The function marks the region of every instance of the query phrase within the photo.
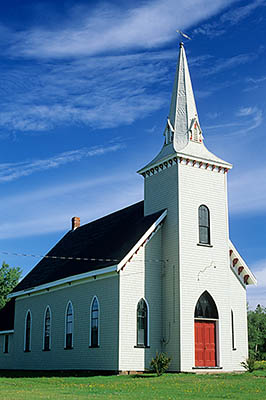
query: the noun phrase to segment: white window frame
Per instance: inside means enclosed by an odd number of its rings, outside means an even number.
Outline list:
[[[65,321],[64,338],[64,349],[73,349],[74,347],[74,309],[73,304],[71,300],[69,300],[65,309]],[[71,346],[70,348],[66,348],[66,344],[67,324],[67,312],[69,305],[70,303],[72,307],[72,340]]]
[[[205,204],[200,204],[198,207],[198,242],[200,245],[207,246],[212,246],[211,243],[211,217],[210,208]],[[200,224],[199,211],[202,206],[206,208],[208,211],[208,229],[209,241],[208,243],[204,243],[200,241],[201,237],[200,236],[200,226],[203,226],[201,225]]]
[[[47,305],[44,312],[43,327],[43,350],[46,351],[45,348],[45,328],[46,314],[48,309],[49,309],[50,315],[50,329],[49,342],[49,346],[48,350],[51,350],[51,346],[52,334],[51,336],[52,328],[52,314],[50,305]]]
[[[94,295],[91,302],[90,307],[90,313],[89,320],[90,318],[89,331],[89,346],[90,348],[95,348],[100,347],[100,303],[98,298],[97,295]],[[91,338],[92,324],[92,306],[95,299],[97,300],[98,306],[98,345],[97,347],[93,347],[92,344]]]
[[[3,335],[3,352],[4,354],[8,354],[9,352],[10,339],[10,335],[7,333]],[[8,341],[7,352],[5,350],[5,345],[6,337],[8,337]]]
[[[24,325],[24,352],[30,352],[32,348],[32,313],[30,309],[28,309],[25,316]],[[29,313],[30,315],[30,327],[29,344],[29,350],[26,350],[26,333],[27,327],[26,325],[27,321],[27,317]]]
[[[137,345],[135,346],[137,347],[139,346],[137,342],[138,338],[138,334],[137,319],[137,311],[139,302],[143,299],[147,307],[147,344],[142,348],[149,347],[150,347],[150,311],[149,304],[146,298],[144,297],[140,297],[142,298],[138,300],[136,307],[135,315],[136,325],[136,341],[135,341]]]

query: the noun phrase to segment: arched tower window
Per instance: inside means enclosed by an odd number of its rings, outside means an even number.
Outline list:
[[[32,321],[31,314],[30,310],[28,310],[25,321],[25,334],[24,347],[24,351],[26,352],[30,352],[31,350],[31,329]]]
[[[98,347],[99,345],[99,303],[97,298],[96,295],[93,299],[91,306],[91,323],[90,342],[90,347]]]
[[[236,350],[235,345],[235,340],[234,325],[234,314],[232,309],[231,311],[231,326],[232,342],[232,350]]]
[[[49,305],[46,309],[44,317],[44,331],[43,346],[43,350],[46,351],[50,350],[51,346],[51,311]]]
[[[71,302],[69,302],[67,306],[66,314],[65,327],[65,349],[69,349],[73,348],[73,307]]]
[[[142,298],[138,303],[137,308],[137,346],[144,347],[148,346],[148,309],[146,301]]]
[[[197,318],[207,319],[209,318],[214,319],[218,319],[218,311],[215,303],[211,295],[206,291],[200,296],[200,297],[196,305],[195,310],[194,317]]]
[[[210,244],[210,215],[208,207],[204,205],[201,205],[199,208],[198,212],[199,214],[199,243],[204,244]]]

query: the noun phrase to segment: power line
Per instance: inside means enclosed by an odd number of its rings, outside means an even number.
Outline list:
[[[25,257],[40,258],[50,259],[59,260],[83,261],[88,261],[109,262],[115,262],[117,263],[121,261],[121,259],[103,258],[96,258],[82,257],[62,256],[43,255],[37,254],[32,254],[20,253],[14,252],[0,251],[0,254],[11,256]],[[156,259],[146,259],[144,260],[134,260],[134,262],[138,261],[138,262],[142,261],[149,262],[164,262],[168,260]],[[129,262],[130,260],[126,261]]]

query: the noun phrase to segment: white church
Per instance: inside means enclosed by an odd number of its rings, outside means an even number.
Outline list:
[[[256,279],[230,240],[228,224],[227,175],[232,165],[211,153],[205,146],[196,107],[183,43],[181,43],[169,115],[164,134],[164,144],[158,155],[138,172],[144,179],[144,200],[85,225],[81,225],[78,217],[72,218],[72,228],[17,286],[10,295],[11,300],[0,313],[0,369],[35,370],[91,370],[119,372],[145,371],[157,352],[164,352],[172,358],[170,370],[189,372],[212,370],[222,371],[238,371],[242,369],[240,363],[248,357],[247,319],[246,308],[246,287],[256,283]]]

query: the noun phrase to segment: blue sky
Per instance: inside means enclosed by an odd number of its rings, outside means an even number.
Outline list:
[[[218,156],[234,164],[229,176],[230,237],[259,280],[258,288],[248,288],[248,299],[252,307],[259,303],[266,305],[266,162],[265,110],[266,106],[266,1],[201,0],[93,1],[48,1],[11,0],[1,4],[0,23],[0,199],[1,212],[0,251],[44,255],[70,227],[71,216],[78,215],[83,223],[143,199],[143,178],[135,173],[157,154],[163,143],[163,133],[169,108],[178,52],[177,28],[190,35],[194,39],[185,44],[202,129],[207,147]],[[13,266],[21,266],[25,275],[39,259],[1,254],[1,258]]]

